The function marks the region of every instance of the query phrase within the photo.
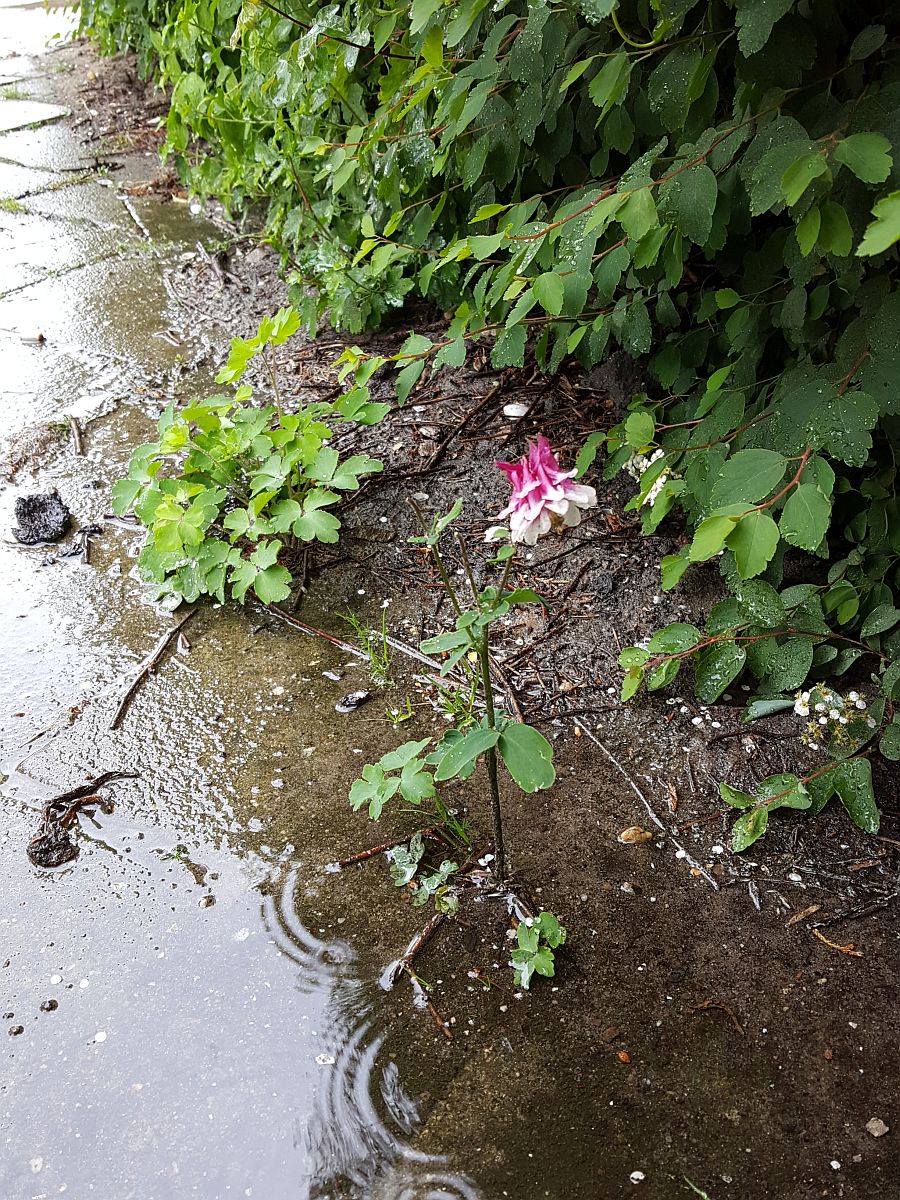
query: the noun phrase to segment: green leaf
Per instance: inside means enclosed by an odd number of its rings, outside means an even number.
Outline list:
[[[577,456],[575,464],[576,472],[576,478],[581,479],[594,462],[599,447],[606,441],[607,435],[605,430],[598,430],[589,435]]]
[[[733,788],[721,781],[718,785],[719,793],[722,799],[726,801],[730,806],[741,809],[746,809],[754,804],[754,797],[746,792]]]
[[[795,701],[788,699],[760,699],[751,701],[747,704],[744,715],[746,722],[765,718],[792,709]]]
[[[868,834],[877,834],[880,823],[880,816],[873,791],[871,765],[867,759],[859,758],[842,762],[828,773],[829,780],[855,825]]]
[[[810,807],[811,800],[805,786],[796,775],[785,773],[770,776],[761,781],[757,790],[757,799],[765,802],[770,811],[784,807],[803,810]]]
[[[606,60],[602,68],[590,82],[588,92],[591,100],[600,111],[598,122],[602,120],[614,104],[618,102],[626,90],[632,69],[632,61],[626,53],[620,53]]]
[[[797,242],[802,256],[807,257],[814,248],[819,235],[822,222],[820,209],[816,206],[812,206],[797,224],[795,231]]]
[[[674,681],[680,671],[681,660],[677,658],[669,658],[656,666],[646,674],[646,684],[649,691],[659,690]]]
[[[734,852],[739,853],[747,849],[753,844],[765,833],[768,822],[768,809],[763,805],[746,812],[736,820],[732,828],[731,848]]]
[[[814,642],[809,638],[791,637],[781,644],[774,668],[769,672],[768,685],[772,691],[789,691],[800,687],[806,679],[812,666],[814,650]]]
[[[426,737],[425,739],[408,741],[382,756],[379,763],[385,771],[400,770],[419,757],[429,744],[431,739]]]
[[[870,223],[866,229],[862,240],[856,252],[858,256],[878,255],[886,251],[900,239],[900,190],[896,190],[878,201],[872,210],[875,220]]]
[[[848,167],[857,178],[867,183],[879,183],[885,181],[890,175],[893,163],[890,152],[891,144],[883,135],[873,132],[853,134],[840,140],[833,151],[833,156],[836,161]]]
[[[677,585],[688,568],[691,562],[685,549],[677,554],[664,556],[661,562],[661,586],[664,591],[670,590]]]
[[[292,527],[294,534],[304,541],[318,540],[324,543],[332,544],[337,542],[340,525],[339,519],[331,513],[324,511],[325,507],[336,502],[340,498],[334,493],[320,489],[315,489],[304,498],[302,515],[295,520]]]
[[[648,661],[650,654],[648,650],[642,647],[636,646],[631,646],[623,649],[618,656],[618,664],[624,668],[628,668],[636,666],[642,666]]]
[[[563,309],[564,293],[563,279],[555,272],[550,271],[544,273],[533,280],[532,285],[533,294],[546,312],[552,315],[559,315]]]
[[[801,483],[791,494],[786,502],[779,521],[781,536],[790,544],[809,551],[815,551],[827,533],[831,518],[831,503],[813,484]]]
[[[739,520],[726,540],[726,545],[733,552],[738,572],[742,579],[749,579],[761,573],[772,559],[777,548],[780,536],[778,527],[768,513],[760,511],[751,511]]]
[[[623,678],[620,697],[621,702],[625,702],[631,698],[637,691],[643,681],[645,672],[643,668],[638,666],[633,666],[627,670]]]
[[[853,232],[846,211],[841,205],[829,200],[820,206],[821,217],[818,243],[822,249],[839,257],[845,257],[851,254],[853,243]]]
[[[746,653],[742,646],[733,642],[725,641],[714,645],[696,655],[694,659],[695,671],[695,691],[702,703],[711,704],[715,702],[741,672],[746,661]]]
[[[826,160],[820,152],[816,151],[803,155],[792,163],[782,175],[780,183],[781,191],[788,205],[794,206],[814,179],[828,173],[828,168]]]
[[[691,563],[705,561],[723,549],[726,539],[733,531],[737,522],[747,510],[744,505],[734,505],[721,512],[713,513],[698,524],[686,556]]]
[[[884,44],[886,37],[886,31],[884,25],[869,25],[859,32],[853,42],[848,53],[848,62],[854,62],[864,59],[876,51]]]
[[[456,776],[488,749],[497,744],[500,735],[498,730],[477,728],[465,734],[451,746],[438,765],[434,777],[437,782],[445,781]]]
[[[664,213],[684,236],[699,246],[705,246],[709,239],[718,198],[718,183],[712,170],[703,163],[680,171],[661,188],[661,203]]]
[[[277,603],[288,598],[291,592],[292,577],[289,570],[283,566],[273,565],[260,570],[256,575],[253,581],[253,588],[256,594],[263,603]]]
[[[653,417],[650,413],[642,411],[636,411],[629,414],[624,423],[624,430],[626,439],[629,445],[638,450],[642,449],[653,441],[655,429],[655,423]]]
[[[900,619],[900,611],[891,604],[884,603],[878,606],[871,611],[863,622],[859,635],[864,638],[873,637],[894,627]]]
[[[711,500],[713,504],[722,505],[741,500],[753,503],[762,499],[775,489],[782,480],[787,463],[783,455],[767,449],[748,449],[738,451],[725,462],[712,489]]]
[[[695,626],[685,623],[672,623],[659,630],[650,640],[648,644],[648,651],[654,654],[661,653],[677,653],[692,649],[700,639],[700,632]],[[620,655],[620,665],[631,665],[621,663]]]
[[[528,725],[513,723],[506,726],[500,735],[497,748],[511,776],[523,791],[531,793],[550,787],[556,779],[556,773],[553,764],[553,748],[539,731]]]
[[[891,761],[900,761],[900,725],[896,718],[882,733],[879,744],[879,750],[883,757]]]

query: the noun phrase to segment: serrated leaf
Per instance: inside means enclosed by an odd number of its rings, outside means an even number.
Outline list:
[[[746,662],[746,653],[741,645],[727,641],[712,646],[695,656],[695,690],[698,697],[705,704],[714,703],[741,672]]]
[[[790,544],[809,551],[815,550],[821,543],[827,532],[831,519],[831,504],[818,488],[811,484],[803,483],[791,492],[779,520],[780,535]]]
[[[900,619],[900,611],[891,604],[884,603],[878,606],[871,611],[865,619],[860,630],[860,636],[864,638],[872,637],[882,633],[894,627]]]
[[[788,205],[793,206],[799,200],[813,180],[827,173],[828,169],[827,163],[823,155],[817,151],[803,155],[792,163],[783,173],[780,183],[781,191]]]
[[[833,153],[834,160],[848,167],[857,178],[867,183],[879,183],[885,181],[891,173],[893,162],[890,152],[892,144],[882,135],[875,132],[856,133],[840,140],[835,147]]]
[[[872,210],[872,214],[875,219],[867,226],[862,240],[856,252],[858,256],[878,255],[886,251],[900,239],[900,190],[891,193],[877,202]]]
[[[713,504],[722,505],[742,500],[752,503],[763,499],[776,488],[783,478],[787,463],[783,455],[764,449],[748,449],[739,451],[728,459],[720,471],[713,487],[710,499]]]
[[[533,294],[546,312],[552,315],[559,315],[563,309],[564,293],[563,279],[555,272],[551,271],[544,273],[533,280],[532,285]]]

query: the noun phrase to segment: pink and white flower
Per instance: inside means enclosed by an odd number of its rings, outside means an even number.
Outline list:
[[[511,503],[499,514],[499,518],[509,517],[511,541],[532,545],[552,528],[575,527],[581,522],[581,510],[593,507],[598,503],[595,488],[571,482],[577,471],[563,471],[546,438],[540,435],[535,443],[531,444],[527,454],[515,463],[499,462],[495,463],[506,475],[512,489]]]

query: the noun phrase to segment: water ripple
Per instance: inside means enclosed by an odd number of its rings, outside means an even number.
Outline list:
[[[346,941],[317,939],[303,923],[295,907],[299,872],[294,867],[263,900],[263,919],[276,947],[298,967],[297,986],[310,995],[318,994],[329,1017],[328,1027],[319,1031],[324,1070],[306,1126],[295,1129],[294,1138],[308,1159],[305,1200],[479,1200],[480,1192],[470,1180],[449,1170],[444,1159],[417,1151],[406,1139],[415,1133],[419,1121],[416,1105],[404,1091],[394,1062],[379,1063],[383,1040],[376,1028],[377,1012],[368,998],[369,986],[353,971],[354,951]]]

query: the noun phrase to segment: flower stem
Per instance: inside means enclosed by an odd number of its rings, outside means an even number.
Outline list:
[[[494,875],[499,884],[504,882],[506,876],[505,861],[505,849],[502,825],[502,817],[498,781],[496,747],[492,746],[486,751],[485,758],[490,788],[495,849]],[[494,730],[496,723],[492,683],[490,673],[488,634],[486,629],[482,635],[479,650],[480,664],[488,727]]]
[[[430,547],[445,589],[458,617],[462,614],[462,609],[452,585],[436,543]],[[424,514],[416,501],[410,496],[406,499],[418,518],[423,534],[428,535],[428,527]]]

